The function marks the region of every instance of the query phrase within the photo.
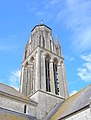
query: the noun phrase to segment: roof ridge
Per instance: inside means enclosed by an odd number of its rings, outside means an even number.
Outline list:
[[[88,85],[76,93],[68,97],[65,101],[71,98],[76,95],[81,93],[81,92],[85,90],[89,87],[91,86],[91,84]]]
[[[91,96],[91,84],[90,84],[78,92],[66,99],[56,112],[52,117],[51,120],[53,120],[55,118],[59,119],[60,118],[66,117],[66,116],[71,114],[89,105],[89,100]]]
[[[42,23],[35,25],[31,31],[31,32],[37,27],[44,26],[51,30],[52,30],[50,27],[43,23]]]

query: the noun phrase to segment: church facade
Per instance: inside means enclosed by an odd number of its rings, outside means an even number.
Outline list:
[[[9,120],[83,120],[91,120],[91,85],[90,85],[84,89],[74,95],[70,97],[69,97],[68,93],[68,89],[66,77],[66,72],[64,63],[64,59],[62,55],[62,50],[57,37],[55,44],[52,35],[52,31],[49,27],[42,23],[38,25],[37,25],[32,29],[30,38],[25,47],[24,52],[22,63],[21,73],[20,80],[20,88],[19,92],[13,88],[4,84],[0,83],[0,120],[4,120],[2,119]]]

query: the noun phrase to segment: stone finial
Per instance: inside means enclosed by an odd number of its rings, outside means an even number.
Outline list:
[[[56,46],[60,46],[58,38],[58,35],[56,38]]]
[[[43,24],[43,21],[41,21],[41,24]]]
[[[43,20],[42,18],[40,24],[43,24]]]
[[[27,50],[29,42],[30,41],[27,41],[25,46],[25,50]]]

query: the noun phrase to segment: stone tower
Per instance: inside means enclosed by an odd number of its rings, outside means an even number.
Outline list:
[[[67,98],[68,96],[68,92],[66,79],[66,75],[64,63],[64,59],[62,56],[62,50],[57,37],[56,42],[55,44],[52,36],[52,32],[51,28],[50,28],[44,24],[40,24],[38,25],[37,25],[32,29],[30,39],[26,44],[24,52],[23,60],[22,65],[21,75],[20,84],[20,92],[27,96],[34,94],[36,91],[41,90],[47,92],[49,92],[55,95],[59,95],[63,97],[63,98]]]

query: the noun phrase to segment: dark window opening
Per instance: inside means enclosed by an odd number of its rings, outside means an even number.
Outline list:
[[[41,47],[41,34],[39,37],[39,44]]]
[[[57,56],[59,54],[59,50],[57,46],[56,50]]]
[[[50,41],[50,51],[52,51],[51,40]]]
[[[53,63],[54,76],[55,89],[55,94],[59,95],[59,85],[58,78],[57,65],[56,63]]]
[[[34,58],[32,57],[30,61],[30,69],[29,67],[30,75],[30,94],[32,94],[34,92],[35,88],[35,78],[34,73],[35,75],[35,71],[34,68],[35,70],[34,66],[35,62],[34,63]]]
[[[45,65],[46,77],[46,91],[51,92],[50,81],[50,74],[49,63],[49,59],[45,59]]]
[[[26,113],[26,104],[24,107],[24,113]]]
[[[27,84],[26,86],[26,97],[27,95]]]
[[[44,35],[43,38],[43,46],[45,49],[45,44]]]

